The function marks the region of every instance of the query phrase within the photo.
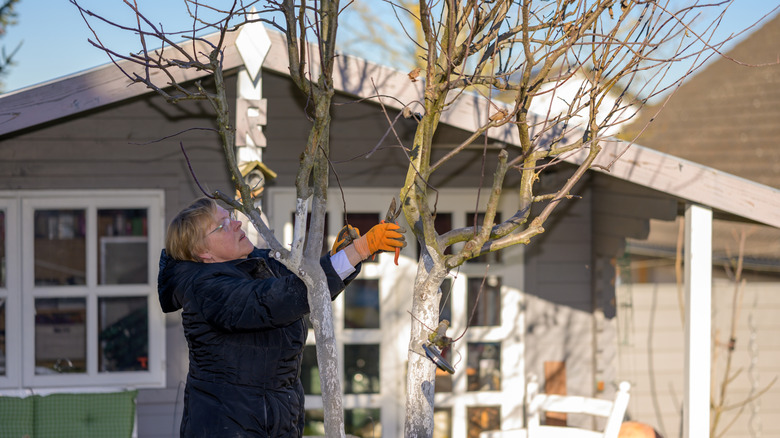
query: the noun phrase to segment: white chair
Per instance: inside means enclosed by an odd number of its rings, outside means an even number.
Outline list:
[[[526,396],[527,428],[502,431],[488,431],[480,433],[480,438],[617,438],[629,400],[630,382],[621,382],[614,401],[577,396],[550,395],[538,392],[539,385],[535,378],[531,378],[527,386]],[[541,419],[542,413],[547,411],[571,414],[585,414],[606,418],[606,424],[603,430],[597,431],[575,427],[541,425]]]

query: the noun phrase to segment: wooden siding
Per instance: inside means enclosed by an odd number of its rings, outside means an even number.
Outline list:
[[[137,399],[137,437],[142,438],[166,438],[179,436],[179,427],[182,415],[184,386],[183,382],[177,387],[151,390],[140,390]]]
[[[339,182],[346,187],[364,187],[371,186],[400,188],[406,176],[408,165],[407,153],[398,147],[397,134],[405,147],[411,149],[415,126],[414,120],[401,117],[394,125],[395,133],[389,130],[389,124],[380,105],[367,102],[357,103],[357,99],[338,93],[332,113],[333,122],[330,135],[331,158],[333,166],[330,183],[335,188]],[[269,183],[270,187],[278,186],[287,187],[294,185],[300,157],[309,135],[310,123],[302,123],[306,118],[306,101],[288,79],[265,71],[263,77],[264,89],[263,94],[268,102],[268,123],[264,130],[268,145],[263,151],[263,161],[280,176]],[[467,151],[450,162],[434,175],[432,186],[441,188],[474,187],[480,183],[483,150],[475,148]],[[452,146],[459,143],[469,134],[464,131],[442,125],[435,141],[436,155],[441,156]],[[484,174],[489,178],[482,182],[483,187],[489,187],[496,160],[497,150],[493,148],[487,152]],[[388,109],[390,121],[396,119],[397,111]],[[517,177],[511,173],[508,179],[511,185]]]
[[[620,286],[618,292],[623,302],[630,304],[625,315],[631,319],[626,321],[620,334],[620,375],[633,383],[628,413],[631,419],[651,424],[665,436],[676,436],[680,426],[680,412],[683,395],[684,337],[675,284],[662,284],[637,284]],[[735,404],[748,397],[751,387],[750,379],[756,379],[756,388],[763,388],[779,375],[777,365],[780,361],[780,343],[776,334],[780,326],[777,316],[780,312],[780,300],[776,283],[747,282],[740,313],[732,373],[738,373],[727,393],[727,404]],[[750,429],[760,430],[762,436],[780,436],[780,393],[776,384],[753,404],[749,404],[725,436],[729,438],[745,438],[759,435]],[[723,343],[728,337],[729,323],[733,285],[725,281],[716,281],[713,285],[713,330]],[[718,348],[718,361],[713,367],[713,375],[722,376],[725,357],[724,349]],[[728,424],[734,417],[737,410],[724,414],[721,426]]]
[[[204,103],[186,102],[175,106],[154,95],[127,101],[122,105],[106,106],[76,118],[64,119],[31,129],[8,134],[0,138],[0,189],[12,190],[19,189],[59,190],[80,189],[141,189],[152,188],[165,190],[167,203],[166,217],[170,217],[200,192],[189,174],[187,163],[180,150],[179,143],[183,143],[201,183],[209,189],[226,189],[230,188],[225,166],[213,164],[224,162],[216,134],[212,131],[190,129],[197,128],[213,128],[212,115]]]
[[[543,379],[545,362],[554,361],[564,362],[566,367],[568,395],[593,395],[593,319],[591,313],[591,281],[592,251],[590,238],[591,220],[591,199],[593,192],[588,183],[579,185],[576,192],[583,198],[564,201],[545,226],[545,233],[532,240],[525,251],[525,300],[526,336],[525,349],[526,371]],[[564,181],[569,175],[562,172],[548,176],[550,185]],[[542,187],[549,182],[543,178]]]
[[[155,96],[147,96],[126,101],[121,105],[107,106],[69,118],[0,137],[0,190],[39,190],[53,192],[57,190],[122,189],[159,189],[164,191],[166,200],[165,215],[167,221],[200,193],[189,172],[187,163],[180,150],[179,142],[183,143],[201,184],[210,189],[230,190],[230,185],[217,135],[212,131],[187,129],[213,127],[213,117],[203,103],[186,103],[174,106]],[[180,314],[166,314],[166,389],[141,389],[138,398],[138,437],[177,437],[181,414],[181,395],[178,390],[186,379],[188,358],[187,345],[182,333]],[[178,133],[182,134],[154,143],[148,143]],[[228,77],[231,83],[235,83],[235,77]]]

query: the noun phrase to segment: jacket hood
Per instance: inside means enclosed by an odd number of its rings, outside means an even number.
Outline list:
[[[158,283],[158,296],[162,310],[167,313],[176,311],[182,309],[182,304],[177,298],[175,293],[178,282],[174,279],[175,265],[181,263],[168,256],[164,248],[161,253],[159,264]]]

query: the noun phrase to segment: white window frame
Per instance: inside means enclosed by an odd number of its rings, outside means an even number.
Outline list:
[[[21,333],[21,312],[17,311],[21,308],[21,275],[15,274],[20,272],[20,241],[18,233],[11,231],[18,230],[19,223],[18,200],[11,198],[0,197],[0,208],[5,214],[5,227],[6,283],[4,288],[0,288],[0,297],[6,300],[5,309],[6,331],[6,373],[0,377],[0,389],[14,386],[20,381],[21,365],[19,361],[13,359],[21,357],[22,337],[13,335]]]
[[[460,358],[453,380],[453,392],[435,394],[435,408],[451,408],[451,438],[466,438],[468,407],[500,406],[502,427],[522,428],[522,416],[513,415],[522,411],[525,383],[523,295],[520,290],[523,280],[523,244],[502,250],[502,264],[491,263],[490,274],[502,277],[501,300],[501,327],[472,327],[454,346],[453,357]],[[408,245],[402,250],[398,266],[393,266],[393,254],[379,254],[378,263],[365,264],[359,277],[363,279],[380,279],[380,329],[343,329],[344,303],[343,294],[333,302],[334,329],[339,349],[339,375],[344,376],[343,351],[344,344],[380,344],[380,394],[343,395],[344,409],[361,408],[381,408],[382,431],[384,436],[402,436],[404,426],[406,382],[406,365],[412,319],[406,311],[411,308],[411,299],[417,268],[417,247],[412,234],[407,232]],[[468,342],[501,342],[501,391],[467,392],[466,368]],[[290,221],[296,204],[296,191],[291,188],[271,188],[265,196],[265,212],[276,235],[285,246],[292,242],[292,225]],[[462,334],[468,320],[466,280],[470,276],[483,278],[486,266],[480,263],[465,263],[454,277],[451,299],[453,323],[447,334],[454,337]],[[356,189],[347,187],[343,191],[348,212],[360,213],[378,211],[383,216],[393,197],[398,197],[398,190],[382,188]],[[443,189],[438,192],[437,208],[442,212],[452,213],[453,227],[465,227],[467,213],[474,211],[477,200],[475,190]],[[343,204],[341,191],[333,188],[328,194],[328,241],[331,246],[342,225]],[[517,211],[518,194],[506,192],[499,209],[506,219]],[[306,396],[306,409],[322,409],[321,396]],[[306,345],[316,344],[312,331]],[[402,215],[398,221],[409,230]],[[488,194],[483,193],[481,198],[483,205]]]
[[[24,191],[0,192],[0,201],[16,204],[14,213],[16,229],[21,231],[19,240],[9,243],[21,265],[8,270],[10,281],[17,282],[22,299],[13,303],[17,311],[9,311],[9,317],[13,314],[21,315],[21,323],[15,322],[22,335],[9,338],[10,348],[16,353],[13,357],[18,358],[14,366],[20,368],[9,374],[8,379],[0,384],[2,388],[23,388],[37,390],[56,388],[101,387],[163,387],[165,383],[165,320],[158,303],[156,285],[159,255],[162,248],[164,224],[164,192],[160,190],[85,190],[81,191]],[[86,255],[87,259],[86,285],[64,286],[36,286],[34,279],[34,213],[35,209],[84,209],[87,213]],[[35,374],[35,299],[48,297],[85,297],[87,302],[87,369],[85,373],[42,375]],[[98,285],[97,237],[95,232],[97,211],[107,209],[137,209],[147,210],[148,264],[147,283],[136,285]],[[109,292],[124,297],[147,297],[149,346],[148,371],[98,372],[98,298]]]

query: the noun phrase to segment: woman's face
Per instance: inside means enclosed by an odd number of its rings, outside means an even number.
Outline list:
[[[215,263],[238,259],[247,257],[254,249],[254,245],[249,240],[241,229],[241,221],[235,220],[231,217],[227,210],[218,206],[212,223],[207,224],[206,235],[204,239],[205,249],[200,255],[201,259],[206,263]]]

